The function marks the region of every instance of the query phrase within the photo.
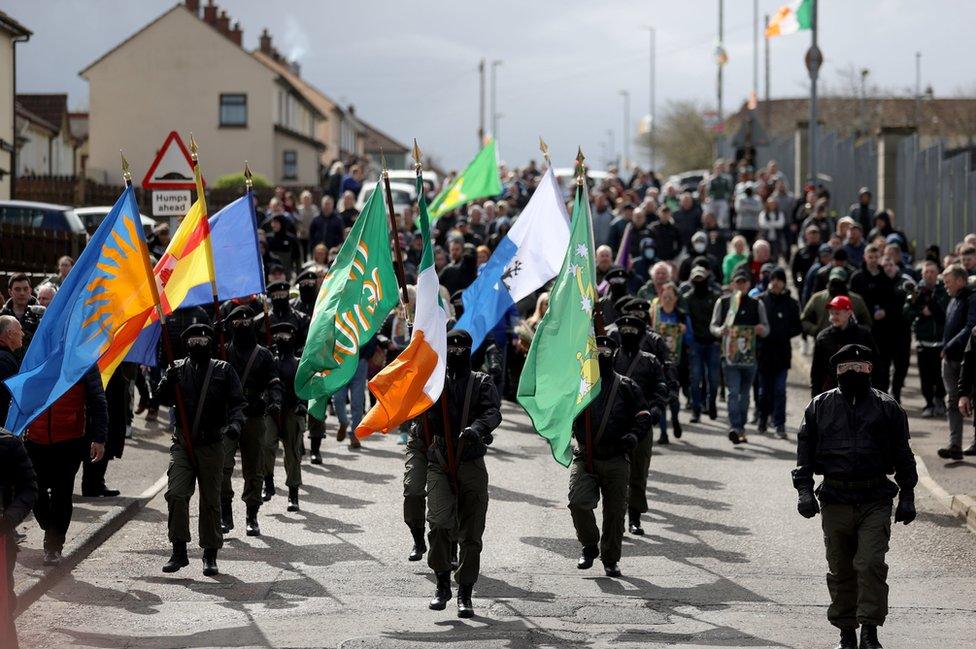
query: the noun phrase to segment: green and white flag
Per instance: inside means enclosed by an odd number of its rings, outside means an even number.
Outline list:
[[[468,166],[451,184],[446,187],[434,198],[429,207],[430,219],[435,219],[473,200],[500,195],[502,190],[497,161],[496,144],[494,139],[490,139]]]
[[[771,20],[765,31],[766,38],[790,34],[803,30],[810,30],[812,26],[812,0],[796,0],[788,5],[782,6]]]
[[[295,390],[299,397],[310,400],[308,412],[323,420],[328,399],[351,380],[358,366],[360,347],[370,341],[398,301],[398,287],[391,254],[387,215],[381,185],[378,192],[374,190],[320,287],[305,347],[296,373]]]
[[[593,313],[596,300],[593,234],[590,219],[588,194],[584,185],[577,188],[572,218],[569,245],[559,274],[550,295],[549,307],[538,327],[528,352],[517,391],[517,399],[529,415],[538,434],[548,440],[554,459],[567,468],[572,460],[572,425],[574,420],[599,393],[600,379],[593,320]]]

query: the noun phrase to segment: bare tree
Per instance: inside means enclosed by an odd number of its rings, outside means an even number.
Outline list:
[[[695,101],[669,101],[663,111],[662,117],[655,130],[654,142],[658,158],[663,157],[665,162],[663,170],[666,174],[677,173],[691,169],[710,168],[715,158],[715,137],[705,123],[702,107]],[[642,133],[633,140],[646,158],[650,144],[650,133]]]

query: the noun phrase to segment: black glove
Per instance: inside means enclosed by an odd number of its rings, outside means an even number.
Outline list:
[[[798,500],[797,511],[805,518],[813,518],[820,510],[817,500],[811,488],[798,489]]]
[[[267,414],[271,417],[277,419],[281,412],[281,404],[274,402],[268,405],[266,409]]]
[[[487,432],[483,434],[482,433],[481,438],[482,442],[487,446],[490,446],[493,442],[493,435],[491,432]]]
[[[662,415],[661,409],[656,407],[652,407],[649,412],[649,416],[650,426],[654,426],[658,425],[661,419]]]
[[[632,433],[628,433],[621,438],[621,444],[625,450],[630,451],[636,448],[638,444],[638,439],[636,435]]]
[[[466,427],[460,434],[460,439],[466,441],[466,443],[475,443],[481,441],[481,437],[477,431],[470,427]]]
[[[303,417],[308,413],[307,405],[304,403],[298,403],[294,409],[294,413],[296,416]]]
[[[223,436],[236,441],[240,436],[240,431],[238,427],[234,425],[229,425],[225,427],[221,431]]]
[[[901,522],[906,525],[910,523],[915,519],[917,514],[914,502],[914,495],[912,491],[900,491],[899,498],[895,513],[895,522]]]

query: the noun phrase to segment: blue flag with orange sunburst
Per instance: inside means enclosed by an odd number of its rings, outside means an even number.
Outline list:
[[[154,308],[148,251],[133,190],[128,186],[92,237],[48,307],[24,357],[19,373],[5,381],[12,398],[5,428],[19,436],[32,421],[46,410],[98,362],[101,372],[122,359],[110,353],[114,348],[122,355],[138,334],[145,319]],[[98,361],[105,356],[105,367]]]

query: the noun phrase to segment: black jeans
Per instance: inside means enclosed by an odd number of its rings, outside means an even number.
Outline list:
[[[81,490],[83,496],[100,496],[106,488],[105,477],[108,464],[111,458],[106,454],[99,462],[95,463],[86,457],[83,464]]]
[[[917,352],[917,359],[921,391],[927,407],[932,407],[945,401],[945,388],[941,374],[941,347],[918,347]]]
[[[85,438],[78,439],[47,445],[31,442],[28,438],[25,445],[36,473],[38,489],[38,496],[33,509],[33,514],[39,525],[45,532],[44,549],[60,551],[63,547],[67,531],[71,521],[73,506],[72,496],[76,476],[89,444]]]

